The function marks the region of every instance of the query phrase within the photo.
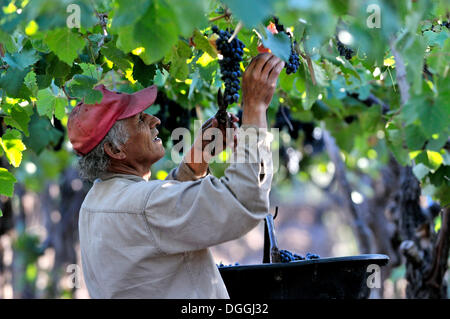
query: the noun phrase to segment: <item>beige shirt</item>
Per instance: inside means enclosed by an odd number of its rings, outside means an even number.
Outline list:
[[[239,129],[237,150],[234,155],[248,156],[248,163],[231,163],[221,179],[208,175],[198,179],[186,164],[182,163],[170,173],[168,179],[146,181],[139,176],[108,173],[97,179],[84,200],[80,211],[79,226],[81,254],[85,282],[91,298],[230,298],[208,247],[241,237],[257,225],[268,213],[272,173],[264,168],[272,168],[272,157],[270,151],[271,134],[265,130],[256,131],[254,127],[244,125]],[[242,133],[257,142],[258,150],[266,153],[264,157],[246,144]]]

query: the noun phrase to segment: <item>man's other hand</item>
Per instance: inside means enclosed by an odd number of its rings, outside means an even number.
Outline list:
[[[278,77],[284,67],[284,61],[270,53],[262,53],[255,57],[251,62],[244,73],[242,81],[243,103],[243,117],[242,124],[255,125],[259,127],[267,127],[266,111],[272,99],[275,90]]]

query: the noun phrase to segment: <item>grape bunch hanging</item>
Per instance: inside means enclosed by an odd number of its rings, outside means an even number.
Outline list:
[[[221,77],[225,84],[225,88],[223,102],[228,105],[239,101],[240,78],[241,74],[240,68],[240,64],[243,59],[243,50],[245,46],[236,36],[230,43],[228,42],[234,30],[219,30],[218,26],[213,26],[212,31],[220,37],[216,40],[216,47],[223,57],[219,62],[222,77]]]
[[[298,69],[300,64],[300,60],[298,55],[295,49],[295,47],[297,43],[293,39],[292,34],[286,31],[283,25],[279,23],[279,19],[276,17],[274,17],[274,22],[277,32],[283,32],[287,34],[291,40],[291,50],[288,63],[285,64],[286,74],[289,74],[296,73]]]
[[[355,53],[354,52],[352,49],[347,47],[336,37],[338,52],[339,50],[339,55],[346,58],[347,60],[351,60]]]

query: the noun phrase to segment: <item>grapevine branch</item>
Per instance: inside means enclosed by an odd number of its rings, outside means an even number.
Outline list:
[[[72,97],[69,95],[65,86],[64,84],[62,87],[62,89],[63,91],[69,101],[71,100],[75,100],[77,98]]]
[[[449,254],[450,245],[449,232],[450,225],[449,216],[450,212],[448,206],[444,211],[442,215],[442,227],[436,239],[431,241],[429,228],[425,217],[421,210],[419,203],[420,189],[420,183],[415,177],[410,166],[402,168],[403,176],[403,182],[397,194],[400,213],[399,223],[397,227],[402,240],[401,248],[408,245],[416,249],[420,256],[420,263],[418,264],[411,258],[407,259],[406,266],[407,270],[406,277],[408,284],[406,292],[408,298],[441,298],[447,295],[443,278],[447,268],[447,261]],[[397,76],[397,81],[400,93],[401,103],[400,109],[407,103],[410,97],[410,88],[407,78],[406,68],[403,58],[396,48],[393,40],[390,46],[396,62]],[[423,235],[417,231],[424,228],[429,230]],[[425,246],[422,245],[425,238],[431,243]],[[421,266],[424,262],[428,263],[426,267]],[[421,258],[426,255],[430,257],[427,258]]]
[[[310,73],[312,82],[314,86],[316,85],[316,81],[314,69],[312,63],[313,63],[309,55],[305,54],[301,54],[302,57],[307,61],[307,65]]]
[[[100,26],[102,27],[102,31],[103,31],[102,37],[98,43],[98,46],[99,48],[103,46],[105,42],[105,40],[108,35],[107,28],[106,29],[108,15],[104,13],[98,13],[96,10],[95,12],[100,21]]]
[[[397,50],[396,50],[394,42],[392,41],[390,46],[396,62],[396,74],[398,85],[400,91],[401,103],[401,107],[405,104],[406,104],[410,97],[410,95],[409,91],[410,87],[406,77],[406,69],[405,64],[403,58]]]
[[[280,108],[282,116],[283,116],[283,118],[289,127],[290,131],[293,131],[294,129],[292,124],[289,118],[286,114],[285,111],[285,109],[282,105]]]
[[[231,11],[230,13],[229,9],[226,9],[224,14],[209,19],[209,22],[213,22],[221,19],[224,18],[227,20],[230,19],[231,15]]]
[[[373,234],[364,221],[362,212],[359,206],[354,203],[351,198],[352,188],[346,176],[346,172],[345,165],[341,158],[339,149],[334,139],[328,131],[323,128],[323,136],[325,145],[331,160],[335,166],[335,172],[336,180],[341,188],[354,221],[354,227],[358,235],[361,253],[370,253],[374,252],[374,247]]]
[[[431,268],[429,273],[426,277],[426,283],[431,286],[437,288],[441,287],[444,275],[446,271],[447,266],[446,266],[449,255],[450,245],[450,208],[448,207],[443,210],[442,215],[442,222],[441,226],[433,253],[434,256]]]

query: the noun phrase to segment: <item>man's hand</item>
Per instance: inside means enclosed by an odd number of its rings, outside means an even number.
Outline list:
[[[243,117],[242,124],[255,125],[259,127],[267,127],[266,111],[272,99],[276,87],[276,83],[280,73],[284,67],[284,62],[277,57],[269,53],[263,53],[255,57],[247,68],[243,76],[242,84],[243,100]]]
[[[233,114],[227,112],[227,113],[231,120],[229,128],[233,130],[227,130],[226,124],[220,124],[217,118],[213,117],[208,120],[203,124],[202,129],[202,145],[201,147],[203,152],[207,152],[214,156],[218,154],[228,147],[235,149],[237,141],[236,131],[237,127],[236,123],[240,120]],[[215,142],[211,145],[213,138],[217,132],[213,129],[219,129],[221,134],[220,136],[220,140]],[[213,153],[211,151],[211,146],[209,149],[205,148],[209,145],[210,146],[214,145]],[[200,136],[197,138],[200,139]]]
[[[227,113],[231,116],[231,126],[232,130],[227,130],[227,128],[219,124],[218,120],[214,117],[207,120],[202,126],[201,131],[196,138],[191,148],[184,158],[185,163],[194,171],[197,176],[204,176],[207,172],[208,164],[211,158],[221,152],[228,147],[235,149],[237,140],[236,132],[238,119],[234,114]],[[213,136],[219,136],[220,140],[213,140]],[[212,154],[211,149],[212,144],[214,147],[214,151]],[[220,129],[220,135],[217,134]]]

